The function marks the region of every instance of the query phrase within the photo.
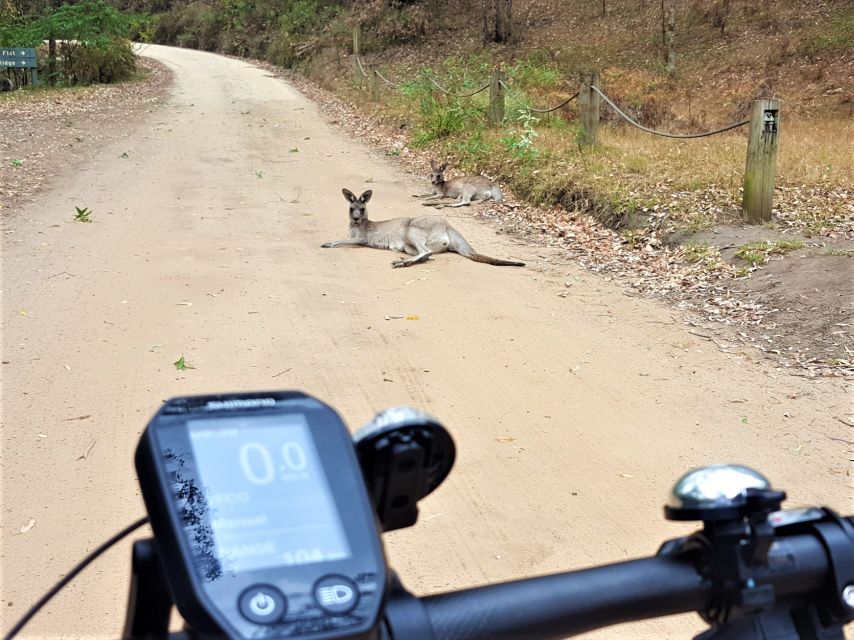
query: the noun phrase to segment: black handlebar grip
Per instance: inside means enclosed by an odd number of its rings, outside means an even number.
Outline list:
[[[555,640],[620,623],[681,613],[707,610],[713,598],[713,583],[701,577],[691,560],[684,556],[658,556],[584,570],[504,583],[427,597],[423,600],[436,640]],[[777,597],[816,593],[831,579],[828,552],[814,535],[798,535],[779,538],[770,548],[767,566],[753,569],[757,585],[772,584]]]
[[[519,640],[555,640],[598,628],[629,621],[705,609],[711,596],[711,585],[702,579],[690,560],[664,556],[636,560],[590,569],[492,585],[427,597],[423,599],[434,633],[435,640]]]
[[[775,597],[803,595],[816,592],[826,585],[831,576],[830,561],[827,550],[815,535],[797,535],[777,538],[769,550],[767,564],[753,569],[753,575],[757,585],[773,584]]]

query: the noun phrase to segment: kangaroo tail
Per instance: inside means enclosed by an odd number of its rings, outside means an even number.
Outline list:
[[[482,263],[498,266],[525,266],[524,262],[506,260],[494,258],[474,252],[469,254],[461,254],[465,257],[471,260]]]
[[[448,250],[455,252],[473,261],[498,266],[526,266],[523,262],[503,260],[490,257],[476,252],[460,233],[455,229],[449,226],[449,241]]]

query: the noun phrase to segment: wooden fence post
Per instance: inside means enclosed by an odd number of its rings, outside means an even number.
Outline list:
[[[353,51],[352,62],[353,78],[354,84],[361,85],[363,76],[359,64],[358,58],[361,53],[361,44],[362,38],[361,25],[355,25],[352,30],[353,42]]]
[[[491,76],[490,87],[490,101],[488,111],[488,119],[490,124],[494,125],[503,122],[505,113],[505,104],[504,89],[503,85],[505,76],[502,71],[494,70]]]
[[[380,81],[379,76],[374,64],[369,64],[367,69],[369,94],[371,100],[375,101],[379,100],[380,90]]]
[[[592,89],[599,86],[599,75],[596,71],[582,74],[579,96],[581,134],[579,140],[580,146],[596,146],[598,142],[598,129],[601,99],[598,93]]]
[[[754,100],[748,140],[746,168],[744,173],[742,210],[744,219],[750,224],[758,224],[772,219],[772,205],[776,174],[776,162],[778,147],[780,119],[780,101],[775,99]]]

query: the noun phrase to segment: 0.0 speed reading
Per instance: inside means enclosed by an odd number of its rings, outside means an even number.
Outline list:
[[[239,463],[244,477],[252,484],[259,486],[267,485],[275,480],[278,467],[280,480],[287,482],[291,480],[307,478],[308,458],[302,445],[297,442],[286,442],[282,444],[279,451],[280,455],[278,461],[274,461],[274,456],[266,445],[259,442],[246,442],[239,448]]]
[[[304,416],[294,414],[287,416],[254,417],[250,422],[247,418],[219,419],[213,425],[211,420],[194,420],[189,425],[189,433],[200,482],[209,509],[208,518],[214,546],[214,554],[224,572],[235,573],[265,567],[307,564],[350,557],[350,549],[318,451]]]

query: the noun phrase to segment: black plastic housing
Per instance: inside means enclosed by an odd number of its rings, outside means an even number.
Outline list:
[[[176,606],[191,629],[202,638],[230,638],[269,637],[306,639],[375,638],[388,584],[388,571],[375,513],[364,486],[361,469],[348,430],[334,409],[301,391],[276,391],[180,397],[168,400],[148,424],[137,448],[135,462],[143,497]],[[201,492],[190,445],[184,443],[188,420],[283,415],[297,413],[305,416],[352,554],[349,558],[284,567],[266,568],[209,580],[188,538],[200,531],[181,514],[176,499],[176,467],[180,469],[183,494]],[[247,586],[269,584],[281,589],[289,601],[300,602],[299,610],[289,609],[284,619],[275,625],[258,625],[241,616],[236,602]],[[329,615],[312,602],[313,587],[321,577],[341,574],[356,583],[360,595],[357,608],[345,615]],[[177,467],[175,450],[182,450]]]

